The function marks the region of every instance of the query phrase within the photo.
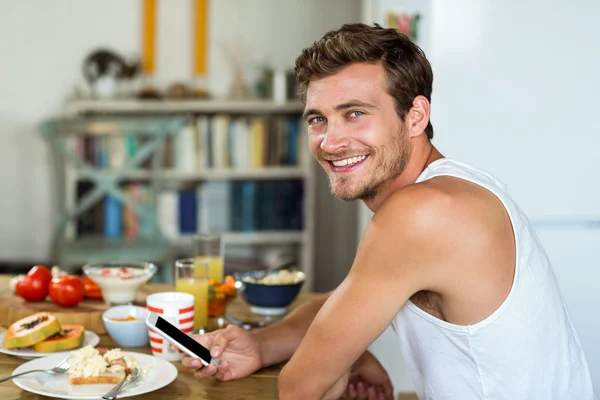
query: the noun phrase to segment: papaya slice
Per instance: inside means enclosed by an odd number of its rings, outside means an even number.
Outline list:
[[[5,335],[5,348],[9,349],[14,348],[20,348],[29,347],[46,339],[59,332],[61,327],[55,316],[47,312],[40,312],[17,321],[10,325]]]
[[[68,325],[64,324],[59,332],[41,342],[37,343],[32,346],[33,350],[46,353],[68,350],[80,347],[83,342],[84,336],[84,326],[80,325]]]

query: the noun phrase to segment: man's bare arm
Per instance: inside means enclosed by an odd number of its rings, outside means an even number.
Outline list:
[[[347,375],[351,366],[366,349],[390,324],[395,316],[410,296],[418,291],[431,288],[439,280],[438,271],[443,265],[447,252],[445,217],[440,214],[438,205],[426,202],[429,196],[402,196],[395,199],[390,199],[382,209],[378,211],[369,224],[361,241],[355,261],[348,276],[329,298],[313,321],[304,339],[280,375],[279,382],[279,394],[281,399],[301,399],[306,400],[319,399],[345,385],[337,384]]]
[[[290,359],[302,340],[313,320],[325,302],[331,294],[331,291],[316,298],[310,300],[293,311],[289,316],[278,322],[254,333],[255,337],[259,341],[261,351],[262,367],[273,365]]]

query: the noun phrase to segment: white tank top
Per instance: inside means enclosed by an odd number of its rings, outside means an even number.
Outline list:
[[[596,399],[585,355],[565,305],[550,263],[527,218],[505,191],[505,185],[492,176],[463,163],[448,159],[440,159],[430,164],[416,180],[420,182],[439,176],[454,176],[482,186],[497,196],[506,209],[512,223],[516,246],[516,267],[512,288],[502,305],[488,317],[474,325],[462,326],[448,323],[425,312],[409,300],[394,319],[393,326],[399,338],[401,348],[420,400],[589,400]]]

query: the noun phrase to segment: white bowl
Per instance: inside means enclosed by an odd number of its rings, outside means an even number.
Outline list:
[[[115,305],[128,304],[135,300],[137,292],[141,285],[145,284],[156,272],[157,268],[154,264],[145,262],[126,262],[118,263],[104,263],[88,264],[82,267],[84,273],[100,287],[104,301],[108,304]]]
[[[146,308],[132,305],[122,305],[109,308],[103,313],[102,318],[107,331],[110,336],[119,346],[126,347],[139,347],[147,345],[149,341],[148,329],[145,323],[145,320],[149,312]],[[117,318],[127,318],[129,315],[135,320],[125,321],[119,321],[113,319]]]

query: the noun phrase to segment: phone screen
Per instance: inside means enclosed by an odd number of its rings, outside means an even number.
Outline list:
[[[208,363],[210,363],[211,359],[210,351],[203,346],[185,333],[180,330],[161,317],[159,315],[156,322],[156,328],[162,331],[176,341],[191,351],[199,357]]]

